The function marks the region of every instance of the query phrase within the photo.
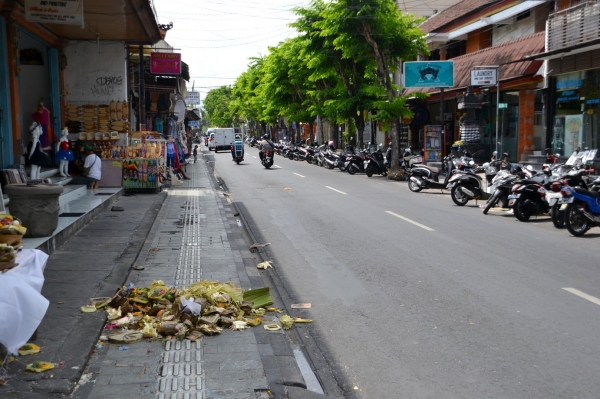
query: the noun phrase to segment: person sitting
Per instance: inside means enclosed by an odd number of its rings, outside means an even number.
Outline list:
[[[86,157],[82,169],[82,175],[74,177],[70,183],[71,184],[87,185],[88,189],[97,189],[99,186],[99,182],[101,178],[101,168],[102,164],[101,160],[99,156],[93,153],[91,146],[87,145],[84,148]]]
[[[266,133],[263,137],[263,139],[258,146],[260,150],[259,153],[259,157],[262,161],[264,153],[269,152],[267,151],[273,152],[274,146],[270,139],[270,136]]]

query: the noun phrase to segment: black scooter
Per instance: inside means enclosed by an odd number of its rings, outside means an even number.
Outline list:
[[[453,157],[452,155],[448,155],[443,160],[443,162],[446,166],[447,173],[443,182],[439,182],[439,175],[442,169],[421,164],[414,165],[414,166],[405,172],[409,174],[408,185],[409,189],[414,192],[419,192],[424,189],[445,189],[448,184],[448,181],[455,170],[454,165],[451,161]]]
[[[379,144],[379,149],[372,153],[367,155],[364,162],[364,168],[365,172],[368,177],[372,177],[375,173],[383,176],[387,176],[387,170],[385,165],[384,158],[381,148],[383,147],[383,144]]]

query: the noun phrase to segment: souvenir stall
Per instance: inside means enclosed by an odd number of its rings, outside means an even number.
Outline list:
[[[160,134],[156,132],[133,132],[130,145],[125,148],[120,148],[118,154],[122,159],[121,164],[122,186],[126,192],[158,192],[162,190],[163,184],[162,177],[165,171],[166,147],[166,140],[162,139]]]

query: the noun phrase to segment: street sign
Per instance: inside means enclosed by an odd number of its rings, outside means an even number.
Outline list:
[[[403,65],[404,88],[431,88],[454,87],[454,65],[453,61],[424,61],[422,62],[405,62]]]
[[[200,103],[200,92],[196,92],[192,91],[187,93],[187,97],[186,101],[187,105],[199,105]]]
[[[476,69],[471,71],[471,86],[490,85],[497,85],[497,69]]]
[[[501,109],[506,109],[508,108],[508,104],[506,103],[499,103],[498,108]]]

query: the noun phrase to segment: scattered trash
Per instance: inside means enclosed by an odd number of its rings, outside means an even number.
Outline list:
[[[259,249],[264,247],[270,245],[270,243],[266,243],[262,244],[255,243],[249,247],[250,252],[253,253],[257,252],[258,250]]]
[[[55,364],[53,363],[42,361],[37,361],[26,366],[26,370],[29,371],[41,373],[52,369],[55,367]]]
[[[120,329],[121,330],[99,338],[113,343],[129,344],[146,339],[155,339],[161,337],[174,337],[181,340],[185,338],[194,341],[204,335],[220,334],[225,328],[237,330],[260,325],[266,310],[263,308],[274,303],[268,287],[243,292],[241,288],[231,283],[222,283],[215,281],[199,281],[186,288],[180,289],[167,286],[163,281],[157,280],[147,287],[139,288],[132,284],[118,289],[112,298],[93,298],[94,308],[107,310],[109,320],[104,330]],[[95,348],[103,347],[100,343]]]
[[[74,370],[79,370],[80,367],[78,366],[74,366],[70,368]]]
[[[257,267],[258,269],[262,269],[273,268],[273,261],[266,261],[258,264]]]
[[[310,309],[311,307],[311,303],[299,303],[297,304],[292,304],[291,307],[293,309]]]
[[[19,355],[23,356],[36,354],[40,352],[41,348],[34,344],[28,343],[19,348],[18,351]]]
[[[58,365],[58,367],[64,367],[65,365],[65,363],[63,362],[59,362]]]
[[[144,270],[145,268],[144,266],[140,265],[134,265],[133,268],[135,270]]]
[[[124,351],[129,349],[129,347],[127,346],[122,346],[118,348],[120,352],[121,351]]]
[[[9,383],[8,382],[4,377],[0,377],[0,386],[5,386]]]
[[[105,347],[101,344],[96,344],[96,349],[99,350],[104,348]]]
[[[281,328],[278,324],[274,324],[275,323],[271,324],[266,324],[264,325],[264,329],[270,331],[277,331],[281,329]]]
[[[88,306],[82,306],[80,309],[82,313],[93,313],[97,310],[95,306],[91,305],[86,305]]]
[[[124,211],[124,208],[119,206],[113,206],[111,209],[111,211],[117,212]]]
[[[280,321],[282,325],[285,330],[289,330],[294,324],[295,323],[311,323],[314,321],[311,319],[305,319],[298,317],[293,318],[288,315],[284,315],[280,317]]]
[[[107,341],[108,339],[106,335],[101,335],[99,338],[99,340],[103,341]]]
[[[282,188],[285,190],[291,190],[291,188],[287,187]]]

